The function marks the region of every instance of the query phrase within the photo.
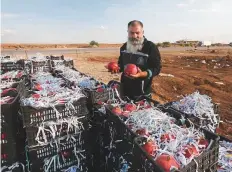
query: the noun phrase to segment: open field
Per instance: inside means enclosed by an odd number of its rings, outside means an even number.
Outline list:
[[[18,48],[27,49],[40,49],[38,48],[43,49],[41,48],[45,49],[60,48],[88,48],[90,47],[89,44],[1,44],[1,48],[4,49],[14,49]],[[98,47],[103,48],[107,48],[111,47],[111,48],[115,47],[119,47],[123,44],[109,44],[103,43],[98,45],[100,46]]]
[[[190,94],[197,90],[202,94],[206,94],[213,98],[213,102],[218,103],[220,108],[220,115],[222,122],[218,131],[219,132],[228,137],[232,138],[232,48],[211,48],[209,51],[207,48],[201,48],[196,51],[192,49],[160,49],[162,60],[162,66],[161,74],[155,77],[153,83],[153,97],[154,99],[163,103],[180,99],[182,95]],[[111,61],[117,61],[119,54],[119,49],[117,48],[111,51],[106,51],[105,48],[98,51],[89,50],[87,51],[81,50],[76,53],[73,51],[56,51],[63,54],[68,57],[72,57],[74,59],[75,67],[79,70],[92,76],[106,83],[112,79],[119,80],[121,75],[117,74],[111,74],[105,69],[104,65]],[[49,54],[48,51],[44,54]]]
[[[162,65],[163,67],[161,71],[161,75],[154,78],[153,85],[153,98],[163,103],[180,99],[182,95],[190,94],[197,90],[201,93],[209,95],[214,100],[212,101],[219,104],[221,120],[225,122],[220,124],[220,128],[219,132],[232,138],[232,66],[232,49],[228,49],[224,50],[215,50],[217,51],[209,50],[200,51],[166,52],[161,51],[162,59]],[[106,83],[112,79],[119,80],[121,75],[117,74],[110,74],[104,67],[105,64],[110,61],[117,61],[119,53],[106,53],[101,52],[97,53],[85,53],[71,56],[75,59],[75,67],[81,71],[91,75],[100,80]],[[172,74],[166,76],[162,74]]]

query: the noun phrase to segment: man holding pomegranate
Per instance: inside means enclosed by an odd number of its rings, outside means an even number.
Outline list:
[[[161,60],[160,53],[156,45],[152,42],[146,39],[144,35],[143,24],[142,22],[135,20],[128,23],[128,40],[120,49],[120,55],[118,60],[118,64],[120,68],[120,72],[122,72],[121,79],[121,87],[122,95],[130,98],[135,100],[142,96],[146,96],[151,97],[151,88],[153,77],[159,74],[161,69]]]

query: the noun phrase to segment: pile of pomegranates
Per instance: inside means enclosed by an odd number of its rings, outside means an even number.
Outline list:
[[[188,128],[184,125],[177,125],[178,121],[174,118],[169,116],[161,111],[154,108],[147,109],[143,108],[142,110],[134,111],[132,112],[125,123],[130,126],[131,130],[135,132],[136,134],[145,138],[146,142],[144,142],[140,145],[147,153],[149,155],[153,157],[155,162],[166,172],[170,172],[172,168],[179,169],[185,166],[191,162],[195,158],[201,154],[210,145],[208,141],[205,137],[202,131],[198,130],[193,127]],[[143,104],[141,101],[139,104]]]
[[[137,106],[136,105],[131,103],[128,103],[124,105],[124,107],[117,106],[112,108],[112,112],[117,115],[120,116],[122,115],[128,117],[129,113],[133,111],[136,111],[137,110]]]
[[[113,107],[111,111],[115,114],[119,116],[123,115],[124,117],[125,115],[127,118],[130,113],[138,110],[151,108],[151,106],[146,100],[142,100],[134,103],[127,103],[123,105],[120,105]]]

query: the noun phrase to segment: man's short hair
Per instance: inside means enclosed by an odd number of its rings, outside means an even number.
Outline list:
[[[130,21],[128,24],[128,28],[131,26],[136,26],[134,25],[139,24],[143,29],[143,23],[142,22],[137,20],[132,20],[134,21]]]

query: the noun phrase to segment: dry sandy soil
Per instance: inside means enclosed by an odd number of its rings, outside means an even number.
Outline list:
[[[88,48],[90,47],[89,44],[1,44],[1,48],[4,49],[15,49],[19,48],[26,49],[32,49],[45,48],[49,49],[47,48]],[[103,43],[99,44],[99,46],[100,48],[119,47],[122,45],[120,44],[108,44]]]
[[[214,103],[219,103],[221,121],[223,121],[220,125],[220,129],[218,129],[218,133],[225,135],[227,137],[232,138],[232,72],[232,48],[227,50],[215,50],[195,51],[173,52],[161,52],[162,60],[162,66],[161,74],[155,77],[152,84],[153,92],[153,98],[162,103],[178,100],[184,95],[190,94],[197,90],[202,94],[206,94],[212,98]],[[119,80],[120,76],[119,74],[110,74],[104,67],[109,61],[117,61],[119,53],[83,53],[76,55],[71,55],[74,60],[75,66],[77,69],[94,77],[106,83],[112,79]],[[169,74],[171,75],[164,75]]]

